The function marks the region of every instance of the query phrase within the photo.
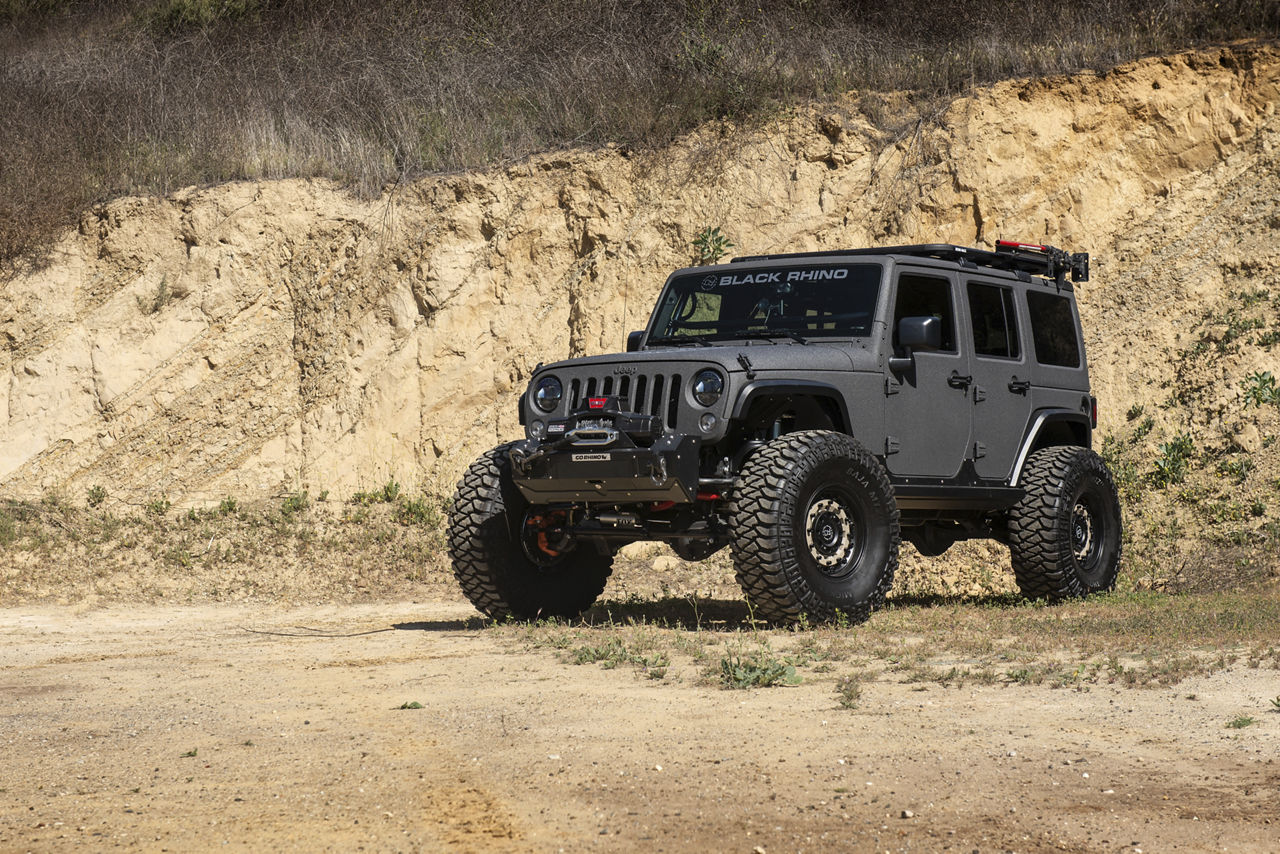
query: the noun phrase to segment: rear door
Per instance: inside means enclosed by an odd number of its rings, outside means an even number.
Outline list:
[[[970,450],[979,478],[1005,480],[1011,472],[1031,411],[1032,375],[1022,335],[1014,289],[1010,284],[966,277],[964,287],[967,316],[965,338],[972,355],[971,365],[973,380],[970,396],[973,406],[973,444]]]

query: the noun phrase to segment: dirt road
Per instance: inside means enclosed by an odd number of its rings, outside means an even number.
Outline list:
[[[131,848],[140,850],[763,851],[1275,851],[1280,845],[1280,715],[1260,711],[1247,729],[1223,724],[1280,691],[1276,672],[1237,666],[1169,688],[1136,690],[1101,683],[1083,692],[1023,685],[943,686],[871,680],[854,711],[839,707],[829,683],[813,677],[793,688],[730,692],[675,667],[660,681],[630,670],[568,665],[548,651],[527,648],[510,632],[480,629],[469,608],[451,602],[296,608],[227,605],[79,609],[44,606],[0,611],[0,851]]]

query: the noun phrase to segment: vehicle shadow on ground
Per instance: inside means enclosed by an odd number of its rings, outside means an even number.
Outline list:
[[[588,625],[607,626],[622,623],[644,623],[683,629],[730,629],[766,625],[765,620],[752,620],[752,612],[744,600],[717,599],[690,597],[664,597],[651,600],[634,599],[618,600],[601,600],[582,615],[582,622]]]
[[[495,625],[494,621],[478,615],[473,617],[437,620],[431,620],[397,623],[392,624],[391,628],[395,630],[433,632],[474,632]]]
[[[607,628],[625,624],[645,624],[690,630],[733,630],[771,627],[768,622],[756,617],[745,600],[670,596],[653,599],[606,599],[597,602],[577,620],[558,620],[561,624],[591,628]],[[893,597],[882,609],[887,612],[909,609],[927,610],[960,607],[988,608],[1033,607],[1033,603],[1014,593],[951,595],[923,594]],[[506,624],[479,616],[467,618],[396,623],[391,627],[396,630],[434,632],[474,632]],[[543,620],[511,621],[511,624],[537,624]]]
[[[913,608],[927,609],[960,606],[969,606],[981,608],[1003,608],[1029,605],[1031,602],[1018,593],[993,593],[989,594],[912,594],[896,596],[890,599],[885,606],[886,610]]]

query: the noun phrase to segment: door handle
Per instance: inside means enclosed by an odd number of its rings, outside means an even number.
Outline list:
[[[953,388],[962,389],[966,389],[972,384],[973,380],[972,375],[960,375],[957,371],[953,371],[947,380],[948,385]]]
[[[1018,394],[1025,394],[1031,389],[1031,382],[1028,380],[1018,380],[1015,375],[1008,384],[1009,391]]]

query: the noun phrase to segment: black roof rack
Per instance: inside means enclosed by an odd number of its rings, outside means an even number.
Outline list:
[[[858,249],[734,257],[730,263],[739,263],[769,260],[857,255],[881,255],[892,254],[934,258],[1002,270],[1038,275],[1052,279],[1061,287],[1069,274],[1073,282],[1089,281],[1089,253],[1069,253],[1056,247],[1007,241],[997,241],[997,249],[993,251],[948,244],[917,244]]]

